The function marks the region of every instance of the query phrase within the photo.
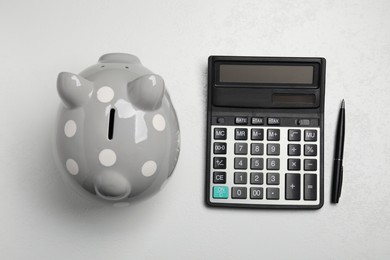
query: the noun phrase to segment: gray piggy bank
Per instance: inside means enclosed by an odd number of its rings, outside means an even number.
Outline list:
[[[162,78],[149,70],[142,65],[137,57],[129,54],[113,53],[104,55],[100,58],[97,64],[90,67],[79,74],[63,72],[59,74],[57,83],[58,93],[62,100],[57,118],[55,141],[56,159],[62,170],[65,179],[82,194],[103,201],[120,204],[129,202],[135,199],[144,198],[157,192],[172,174],[178,159],[180,148],[180,135],[178,122],[176,114]]]

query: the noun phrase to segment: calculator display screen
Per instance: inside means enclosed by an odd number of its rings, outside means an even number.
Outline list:
[[[271,65],[255,64],[251,65],[245,64],[220,64],[219,69],[219,82],[224,83],[247,83],[270,84],[306,84],[308,85],[313,84],[314,66],[303,66],[281,65]]]

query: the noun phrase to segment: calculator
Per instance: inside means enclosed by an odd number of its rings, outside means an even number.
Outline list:
[[[206,154],[206,201],[209,206],[261,208],[319,209],[323,206],[324,166],[324,112],[325,90],[325,70],[326,60],[322,58],[262,57],[221,56],[210,56],[208,66],[207,148]]]

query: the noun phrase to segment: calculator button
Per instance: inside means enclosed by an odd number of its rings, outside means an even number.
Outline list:
[[[317,175],[315,174],[304,174],[304,199],[307,200],[316,200],[317,198]]]
[[[227,199],[228,197],[228,190],[229,190],[227,186],[214,186],[213,189],[213,198],[216,199]]]
[[[301,130],[297,129],[289,129],[288,132],[288,140],[291,141],[300,141],[301,139]]]
[[[242,125],[247,125],[248,123],[248,118],[246,117],[236,117],[235,120],[235,124]]]
[[[300,174],[286,174],[285,194],[286,200],[300,200]]]
[[[214,145],[214,154],[226,154],[226,143],[219,142],[215,142]]]
[[[270,170],[279,170],[280,166],[280,160],[277,158],[268,158],[267,161],[267,169]]]
[[[316,156],[317,154],[317,145],[309,144],[308,145],[304,145],[304,155],[307,156]]]
[[[226,169],[226,157],[214,157],[214,169]]]
[[[272,141],[279,141],[280,139],[280,130],[278,129],[268,129],[267,132],[267,140]]]
[[[300,159],[288,159],[288,170],[300,170],[301,166],[300,165]]]
[[[268,118],[268,123],[267,121],[268,125],[279,125],[280,123],[280,119],[278,118]]]
[[[218,184],[225,184],[226,182],[226,172],[213,172],[213,183]]]
[[[252,187],[254,188],[250,188],[250,199],[263,199],[263,188],[259,187]]]
[[[247,140],[247,129],[245,128],[236,128],[235,131],[235,139],[238,140]]]
[[[264,144],[262,143],[252,143],[251,146],[251,155],[263,155],[264,151],[263,152],[264,148]]]
[[[305,130],[304,133],[304,140],[307,141],[317,141],[317,130]]]
[[[279,144],[275,144],[269,143],[271,144],[267,144],[267,154],[270,155],[279,155],[280,153],[280,146]]]
[[[251,140],[263,140],[264,138],[264,129],[260,129],[254,128],[256,129],[252,129],[251,132]]]
[[[250,183],[252,184],[256,184],[260,185],[263,184],[263,173],[259,172],[252,172],[250,176]]]
[[[264,119],[259,117],[252,117],[251,122],[252,125],[263,125],[264,123]]]
[[[237,184],[246,184],[247,182],[247,173],[245,172],[235,172],[234,175],[234,183]]]
[[[263,165],[263,158],[251,158],[251,164],[250,168],[256,170],[262,170],[264,166]]]
[[[232,187],[232,199],[246,199],[247,197],[247,188],[245,187]]]
[[[300,148],[300,144],[289,144],[288,147],[288,155],[291,156],[300,156],[301,153]]]
[[[226,128],[214,128],[214,139],[219,140],[226,140],[227,132]]]
[[[267,173],[267,184],[270,185],[279,185],[280,183],[279,173]]]
[[[270,200],[279,200],[279,188],[267,188],[267,199]]]
[[[246,143],[235,143],[234,149],[234,153],[236,154],[243,155],[247,154],[248,150],[248,144]]]
[[[234,168],[237,169],[247,169],[247,158],[235,158],[234,161]]]
[[[317,160],[315,159],[305,159],[304,162],[304,170],[307,171],[316,171],[317,169]]]

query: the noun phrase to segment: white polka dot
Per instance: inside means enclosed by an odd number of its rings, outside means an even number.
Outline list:
[[[152,122],[154,127],[157,131],[163,131],[165,129],[166,125],[166,124],[165,120],[163,116],[159,114],[156,114],[153,118]]]
[[[66,162],[66,167],[69,173],[73,175],[77,175],[79,172],[79,167],[76,161],[72,159],[68,159]]]
[[[76,121],[70,120],[68,120],[65,125],[64,128],[64,132],[67,137],[73,137],[75,134],[77,130],[77,126],[75,122]]]
[[[149,177],[153,175],[156,172],[157,168],[157,164],[153,161],[148,161],[144,163],[142,167],[142,173],[145,177]]]
[[[102,86],[97,92],[97,98],[100,102],[104,103],[108,103],[109,102],[113,99],[114,95],[114,93],[113,89],[107,86]]]
[[[105,149],[101,151],[99,155],[99,160],[102,165],[105,166],[109,167],[115,164],[117,157],[116,159],[116,155],[114,151],[110,149]]]

